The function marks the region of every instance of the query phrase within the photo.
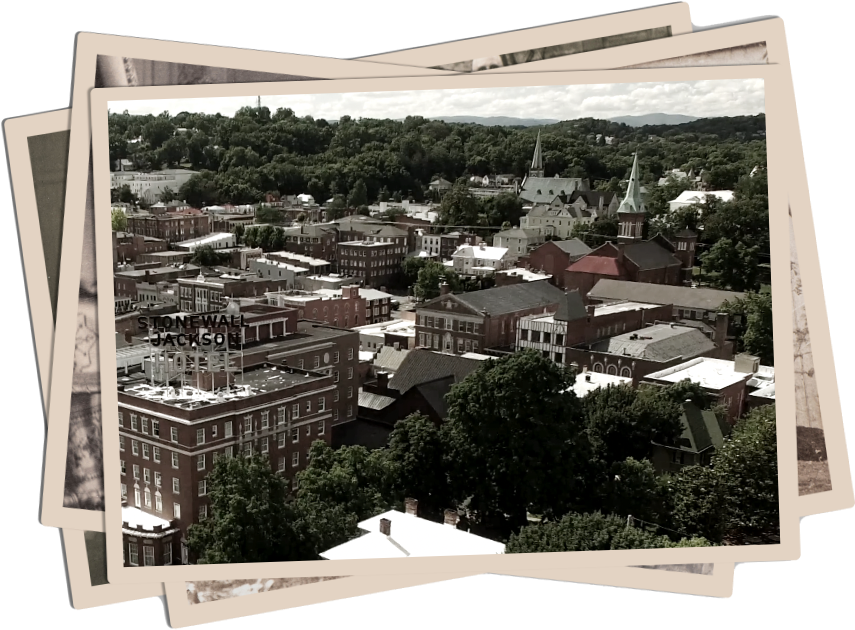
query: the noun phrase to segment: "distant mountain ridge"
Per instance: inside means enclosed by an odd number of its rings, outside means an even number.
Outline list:
[[[546,126],[562,122],[558,119],[547,119],[521,118],[506,116],[498,116],[486,117],[478,116],[459,115],[455,116],[444,116],[430,117],[429,120],[443,121],[448,123],[477,124],[485,126],[520,126],[524,127],[541,126]],[[677,125],[697,121],[698,117],[676,114],[653,113],[641,115],[628,115],[606,119],[612,122],[625,124],[632,127],[641,127],[647,125]]]

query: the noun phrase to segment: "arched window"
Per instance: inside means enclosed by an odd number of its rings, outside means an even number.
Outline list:
[[[620,376],[625,377],[631,378],[632,375],[629,367],[623,366],[625,367],[622,367],[620,372]]]
[[[598,373],[602,373],[603,371],[603,364],[598,362],[593,365],[593,371]]]
[[[616,366],[610,364],[607,368],[607,374],[612,375],[617,375],[617,370]]]

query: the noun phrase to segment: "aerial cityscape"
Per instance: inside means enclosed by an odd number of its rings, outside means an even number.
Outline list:
[[[775,543],[779,535],[774,363],[764,114],[679,117],[657,114],[655,125],[593,118],[496,125],[421,117],[315,119],[283,106],[273,111],[259,102],[230,115],[110,113],[110,137],[116,354],[125,566],[546,552]]]

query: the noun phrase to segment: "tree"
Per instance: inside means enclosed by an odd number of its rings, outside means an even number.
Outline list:
[[[506,553],[567,552],[574,551],[617,550],[663,548],[688,545],[676,543],[664,535],[659,535],[638,527],[631,525],[627,518],[617,515],[606,515],[599,512],[581,514],[572,513],[563,517],[560,521],[531,525],[522,528],[518,533],[511,536],[506,546]],[[693,540],[691,546],[710,546],[711,542],[704,540]]]
[[[727,537],[739,544],[749,539],[777,540],[780,534],[779,496],[778,489],[778,468],[775,405],[766,405],[754,409],[738,421],[725,443],[713,458],[713,466],[725,496]]]
[[[242,223],[238,223],[234,225],[232,232],[235,236],[236,244],[241,245],[243,242],[245,231],[245,227]]]
[[[202,266],[209,267],[228,264],[232,258],[228,253],[222,252],[218,252],[210,245],[202,245],[195,248],[192,260],[195,264]]]
[[[215,173],[205,170],[203,170],[191,176],[180,188],[178,194],[186,203],[193,207],[200,208],[204,206],[218,203],[220,199],[218,187],[215,178]]]
[[[159,200],[164,204],[168,203],[177,199],[177,195],[172,189],[168,187],[164,187],[164,188],[159,195]]]
[[[760,249],[758,245],[749,245],[742,241],[735,241],[730,238],[722,238],[700,257],[703,270],[707,280],[718,287],[735,291],[749,291],[757,289],[760,269],[758,255]]]
[[[138,200],[135,194],[131,190],[129,185],[125,184],[126,185],[122,185],[119,191],[119,201],[130,204],[135,205]]]
[[[348,207],[343,195],[337,193],[327,208],[327,220],[336,220],[343,217],[347,208]]]
[[[128,223],[126,214],[122,211],[117,209],[111,212],[111,222],[113,231],[122,232],[126,231]]]
[[[442,428],[452,493],[459,506],[466,501],[469,507],[481,520],[505,535],[526,524],[528,512],[549,515],[566,513],[577,491],[576,475],[589,455],[584,434],[584,419],[580,403],[572,389],[574,378],[573,372],[530,349],[503,358],[483,362],[459,384],[454,385],[447,396],[448,418]]]
[[[481,211],[481,205],[476,197],[471,194],[467,185],[463,182],[459,182],[443,195],[439,210],[438,222],[447,225],[478,225]]]
[[[368,202],[368,196],[366,184],[361,178],[354,185],[350,192],[347,202],[347,207],[356,208],[366,205]]]
[[[772,306],[772,298],[771,293],[765,292],[757,293],[749,292],[742,298],[726,301],[722,306],[722,311],[728,313],[736,334],[736,342],[737,350],[746,352],[759,357],[765,365],[774,366],[774,352]]]
[[[283,218],[282,210],[279,208],[269,206],[259,205],[255,211],[255,220],[259,223],[276,224],[282,222]]]
[[[168,117],[161,115],[156,117],[142,127],[142,136],[144,141],[154,150],[159,149],[167,140],[173,136],[175,128],[173,124]]]
[[[430,300],[440,295],[440,285],[444,282],[448,283],[453,291],[457,284],[457,274],[450,268],[434,260],[426,259],[426,261],[417,272],[417,279],[413,289],[415,297],[420,300]],[[413,266],[412,262],[409,271],[412,272]]]
[[[196,555],[198,564],[211,564],[284,561],[306,559],[308,554],[303,541],[294,527],[296,516],[287,503],[287,481],[271,469],[268,455],[255,454],[247,457],[222,457],[217,460],[205,482],[210,505],[207,519],[189,526],[187,538],[190,551]]]
[[[389,437],[387,450],[388,460],[394,472],[394,489],[397,499],[412,497],[418,500],[421,513],[438,515],[450,504],[451,499],[445,471],[444,460],[445,447],[438,428],[429,418],[419,413],[414,413],[397,422]]]
[[[701,536],[715,542],[722,542],[726,529],[726,495],[720,483],[720,473],[709,466],[686,466],[676,473],[666,477],[670,495],[671,511],[669,522],[669,528],[689,535]]]

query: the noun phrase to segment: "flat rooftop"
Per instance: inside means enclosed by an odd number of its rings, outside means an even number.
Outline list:
[[[715,390],[724,388],[741,381],[750,379],[755,375],[751,373],[735,372],[735,361],[726,360],[704,357],[700,357],[692,360],[648,375],[646,378],[663,382],[674,383],[687,379],[699,384],[704,387]]]
[[[628,377],[624,377],[602,373],[587,371],[577,374],[574,385],[571,387],[577,396],[581,398],[593,391],[606,386],[614,385],[631,384],[633,380]]]
[[[595,308],[594,317],[629,311],[658,308],[661,305],[629,301],[610,304],[597,305]]]

